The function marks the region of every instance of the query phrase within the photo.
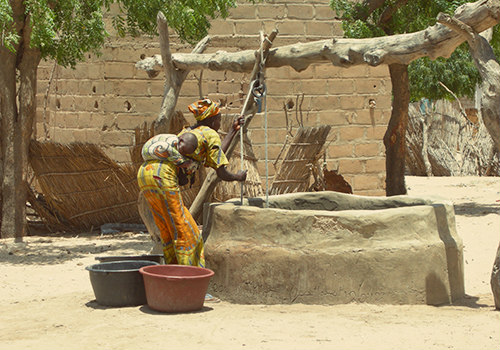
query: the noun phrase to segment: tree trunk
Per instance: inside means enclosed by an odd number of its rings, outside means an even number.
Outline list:
[[[500,244],[499,244],[494,262],[493,268],[492,270],[490,283],[491,285],[492,291],[494,298],[495,308],[500,311]]]
[[[14,145],[15,141],[15,122],[18,118],[18,114],[16,100],[16,55],[12,53],[3,47],[0,47],[0,60],[2,63],[2,69],[0,69],[1,109],[1,131],[3,170],[1,185],[2,197],[2,209],[1,213],[2,217],[0,232],[1,238],[12,238],[16,236],[15,219],[16,180],[15,171],[15,149]]]
[[[389,68],[392,85],[393,100],[391,116],[387,130],[384,136],[384,143],[386,150],[386,196],[406,194],[405,179],[405,171],[406,131],[408,120],[408,108],[410,99],[408,69],[408,65],[396,64],[390,64]]]
[[[1,102],[3,167],[2,188],[2,216],[0,232],[0,238],[15,237],[19,242],[26,234],[27,229],[26,214],[28,153],[36,112],[36,98],[37,68],[40,61],[40,53],[38,49],[30,48],[30,42],[31,30],[29,17],[23,17],[24,9],[20,5],[13,8],[15,16],[20,21],[15,23],[21,38],[15,54],[0,46],[0,60],[3,64],[0,75]],[[16,72],[19,80],[16,87]]]
[[[19,103],[18,107],[19,111],[18,118],[15,124],[15,133],[17,149],[17,158],[14,163],[15,167],[16,184],[15,193],[15,208],[16,212],[15,219],[16,236],[17,240],[21,240],[27,234],[26,205],[28,185],[27,178],[27,173],[29,162],[29,146],[35,125],[36,109],[37,70],[40,60],[40,52],[35,49],[29,49],[25,48],[22,59],[19,65]]]
[[[438,21],[447,26],[467,39],[472,57],[479,72],[482,80],[481,85],[481,114],[484,124],[492,138],[494,145],[499,152],[500,149],[500,66],[491,46],[487,39],[478,34],[474,29],[456,18],[441,13],[438,17]],[[491,275],[490,283],[494,299],[496,309],[500,311],[500,245],[499,243]]]

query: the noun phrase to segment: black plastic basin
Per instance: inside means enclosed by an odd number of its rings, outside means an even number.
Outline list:
[[[128,261],[123,261],[105,262],[85,267],[89,272],[90,280],[97,303],[104,306],[112,306],[116,307],[123,306],[132,306],[143,305],[147,303],[143,278],[139,271],[141,267],[152,265],[160,265],[156,262],[143,260],[132,260]]]

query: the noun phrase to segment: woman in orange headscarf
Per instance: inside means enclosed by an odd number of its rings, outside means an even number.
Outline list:
[[[181,197],[179,185],[179,169],[176,164],[167,160],[148,160],[142,164],[138,172],[138,184],[148,202],[155,221],[160,231],[165,259],[165,263],[205,267],[203,248],[203,240],[195,220],[184,205]],[[242,121],[242,117],[237,118],[226,136],[222,142],[217,132],[221,123],[221,115],[217,104],[209,99],[203,99],[195,102],[188,107],[196,119],[196,124],[181,131],[178,136],[188,133],[195,135],[197,140],[197,146],[191,153],[183,155],[201,164],[215,169],[218,177],[225,181],[246,181],[247,171],[229,172],[226,168],[228,161],[225,154],[230,143],[239,129]]]

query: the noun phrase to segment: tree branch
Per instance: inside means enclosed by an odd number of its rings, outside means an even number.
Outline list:
[[[379,8],[384,4],[385,0],[364,0],[358,7],[356,12],[353,17],[356,19],[362,20],[366,20],[373,12]]]
[[[460,100],[457,95],[442,82],[440,81],[437,82],[449,93],[454,97],[457,102],[459,106],[460,111],[463,117],[465,118],[469,125],[473,126],[473,127],[477,128],[473,122],[469,119],[462,105]]]
[[[452,18],[448,15],[440,14],[438,17],[438,21],[458,32],[462,37],[466,37],[468,42],[470,51],[482,79],[481,88],[481,116],[497,150],[500,151],[500,92],[500,66],[491,46],[487,39],[478,34],[477,29],[471,27],[457,18]]]
[[[409,0],[399,0],[392,6],[387,7],[382,13],[378,21],[379,25],[383,28],[387,35],[388,34],[392,34],[393,33],[388,33],[387,26],[387,22],[391,20],[395,12],[400,8],[405,5],[408,1]]]
[[[157,18],[157,22],[160,39],[161,60],[165,73],[165,85],[162,104],[159,115],[155,122],[155,134],[169,132],[170,120],[174,114],[179,94],[183,83],[191,69],[189,67],[183,68],[176,68],[172,61],[172,56],[170,49],[168,26],[165,15],[159,11]],[[191,54],[198,54],[204,51],[209,41],[209,37],[207,36],[199,42],[193,50]],[[149,65],[155,67],[160,65],[159,62],[160,57],[155,57],[154,60],[148,61]],[[146,63],[141,62],[135,64],[139,68]],[[148,70],[148,75],[151,75],[152,70]]]
[[[475,38],[475,33],[473,29],[468,25],[461,21],[456,18],[450,16],[449,14],[439,13],[437,17],[437,21],[463,36],[466,41],[470,42],[474,42]]]
[[[294,44],[275,48],[271,50],[267,59],[266,67],[275,67],[290,66],[297,71],[304,71],[310,64],[330,62],[334,66],[345,67],[364,64],[375,66],[394,63],[407,65],[413,60],[426,56],[432,59],[442,56],[447,57],[465,40],[462,36],[443,25],[439,23],[419,32],[374,38],[360,39],[341,38]],[[178,69],[207,69],[217,71],[251,72],[255,58],[254,49],[236,52],[230,52],[220,51],[209,54],[200,54],[178,53],[172,54],[172,64]],[[474,3],[468,3],[458,8],[454,16],[473,28],[476,32],[481,32],[497,24],[500,18],[500,5],[498,0],[481,0]]]

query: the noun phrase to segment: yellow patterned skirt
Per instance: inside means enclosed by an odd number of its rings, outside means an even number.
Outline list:
[[[166,264],[175,264],[205,267],[204,250],[203,240],[199,230],[198,226],[192,216],[184,205],[178,184],[177,176],[178,170],[176,166],[168,162],[154,160],[143,163],[138,172],[137,178],[140,190],[142,191],[148,203],[156,224],[160,232]]]

